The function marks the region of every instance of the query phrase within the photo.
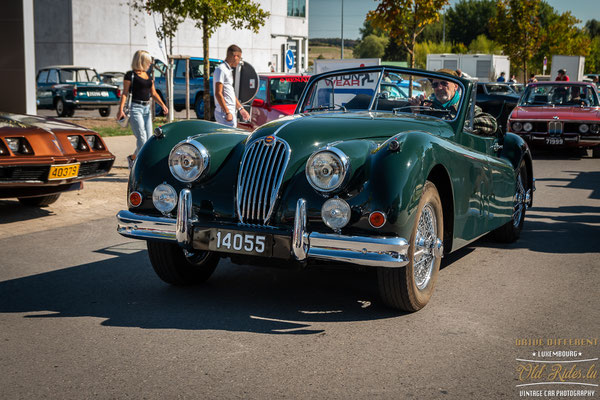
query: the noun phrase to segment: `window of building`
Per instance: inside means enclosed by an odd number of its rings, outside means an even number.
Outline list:
[[[287,16],[301,17],[305,17],[306,15],[306,0],[288,0],[288,7]]]

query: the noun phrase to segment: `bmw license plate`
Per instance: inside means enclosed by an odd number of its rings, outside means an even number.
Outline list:
[[[55,165],[51,165],[49,173],[48,180],[59,180],[77,177],[78,175],[80,164],[76,163],[77,164]]]
[[[559,137],[550,137],[546,138],[546,144],[549,145],[561,145],[564,143],[564,139]]]
[[[231,230],[211,229],[210,235],[209,250],[216,251],[263,256],[270,257],[272,254],[272,247],[273,239],[272,235],[255,233],[243,232]]]

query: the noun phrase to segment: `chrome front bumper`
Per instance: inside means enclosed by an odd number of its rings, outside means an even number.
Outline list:
[[[406,239],[398,237],[379,237],[349,236],[337,234],[313,232],[309,233],[306,226],[306,203],[305,199],[298,199],[291,242],[291,252],[290,256],[299,261],[314,259],[349,263],[366,266],[394,268],[402,267],[408,264],[408,251],[409,245]],[[192,249],[193,240],[194,224],[198,222],[193,216],[191,192],[187,189],[183,189],[179,196],[177,219],[147,216],[133,213],[126,210],[120,211],[117,215],[118,223],[117,232],[124,236],[137,239],[165,240],[175,242],[184,248]]]

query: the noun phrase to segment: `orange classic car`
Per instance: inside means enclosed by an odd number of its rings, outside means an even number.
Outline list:
[[[40,206],[49,205],[58,199],[61,192],[81,189],[83,180],[108,174],[115,160],[114,155],[110,153],[101,137],[95,132],[74,124],[49,118],[27,115],[0,113],[0,198],[17,198],[23,205]]]

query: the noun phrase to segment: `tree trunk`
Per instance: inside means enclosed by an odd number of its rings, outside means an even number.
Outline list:
[[[210,73],[209,50],[209,38],[208,17],[205,15],[203,18],[202,30],[203,34],[203,55],[204,59],[203,61],[204,75],[203,79],[204,89],[203,99],[204,103],[204,119],[208,121],[212,120],[212,109],[211,105],[212,101],[210,93]]]

